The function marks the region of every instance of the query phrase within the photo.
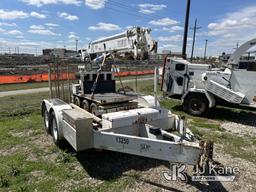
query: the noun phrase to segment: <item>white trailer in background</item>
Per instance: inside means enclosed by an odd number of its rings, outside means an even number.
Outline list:
[[[182,101],[184,110],[193,115],[200,116],[206,114],[210,108],[214,107],[221,101],[240,106],[244,106],[254,108],[256,108],[256,67],[255,63],[250,63],[246,66],[239,66],[239,59],[245,51],[256,45],[256,38],[247,42],[237,49],[231,57],[228,63],[229,67],[224,70],[218,69],[212,69],[210,65],[192,64],[185,60],[177,58],[167,58],[163,68],[162,89],[165,96],[180,96]]]
[[[134,27],[132,28],[127,30],[121,33],[111,36],[102,38],[101,39],[90,42],[87,48],[87,50],[83,50],[82,53],[82,59],[83,61],[88,60],[86,59],[92,60],[100,56],[104,53],[109,52],[114,52],[119,54],[120,56],[129,58],[145,60],[149,58],[149,55],[157,52],[157,42],[153,40],[150,33],[151,33],[151,29],[138,27]]]

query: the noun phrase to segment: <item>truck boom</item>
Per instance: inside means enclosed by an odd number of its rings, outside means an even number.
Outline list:
[[[157,42],[153,40],[150,33],[151,33],[151,29],[138,27],[134,27],[121,33],[112,36],[106,37],[90,42],[87,48],[87,50],[82,51],[82,60],[84,61],[87,59],[92,60],[106,52],[113,52],[117,53],[121,56],[126,57],[130,57],[137,60],[138,59],[144,60],[149,58],[149,55],[157,52]]]

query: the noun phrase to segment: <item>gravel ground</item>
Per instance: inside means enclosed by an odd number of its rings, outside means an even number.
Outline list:
[[[221,123],[221,128],[223,128],[229,132],[235,134],[237,134],[241,136],[248,136],[248,135],[256,137],[256,116],[253,123],[255,125],[247,125],[240,123],[230,122],[226,122],[222,124]]]

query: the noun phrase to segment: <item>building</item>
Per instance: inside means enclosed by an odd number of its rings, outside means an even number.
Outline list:
[[[54,57],[63,59],[64,58],[71,58],[77,56],[77,52],[73,50],[69,50],[62,48],[56,48],[52,49],[44,49],[43,52],[43,56],[46,57]]]

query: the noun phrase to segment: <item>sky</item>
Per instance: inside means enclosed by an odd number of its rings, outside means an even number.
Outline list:
[[[147,27],[152,29],[151,35],[159,43],[159,53],[163,50],[169,50],[175,52],[181,52],[183,34],[184,20],[186,9],[186,0],[101,0],[0,0],[0,53],[7,52],[16,52],[23,53],[42,54],[42,49],[49,48],[60,48],[75,49],[75,43],[78,39],[78,48],[85,48],[90,41],[122,32],[133,26]],[[218,56],[223,52],[232,53],[237,45],[256,37],[256,0],[191,0],[190,28],[194,26],[196,17],[201,28],[197,31],[195,46],[195,56],[202,56],[204,53],[205,40],[208,40],[207,56]],[[188,43],[187,54],[190,55],[192,42],[193,30],[190,29]]]

